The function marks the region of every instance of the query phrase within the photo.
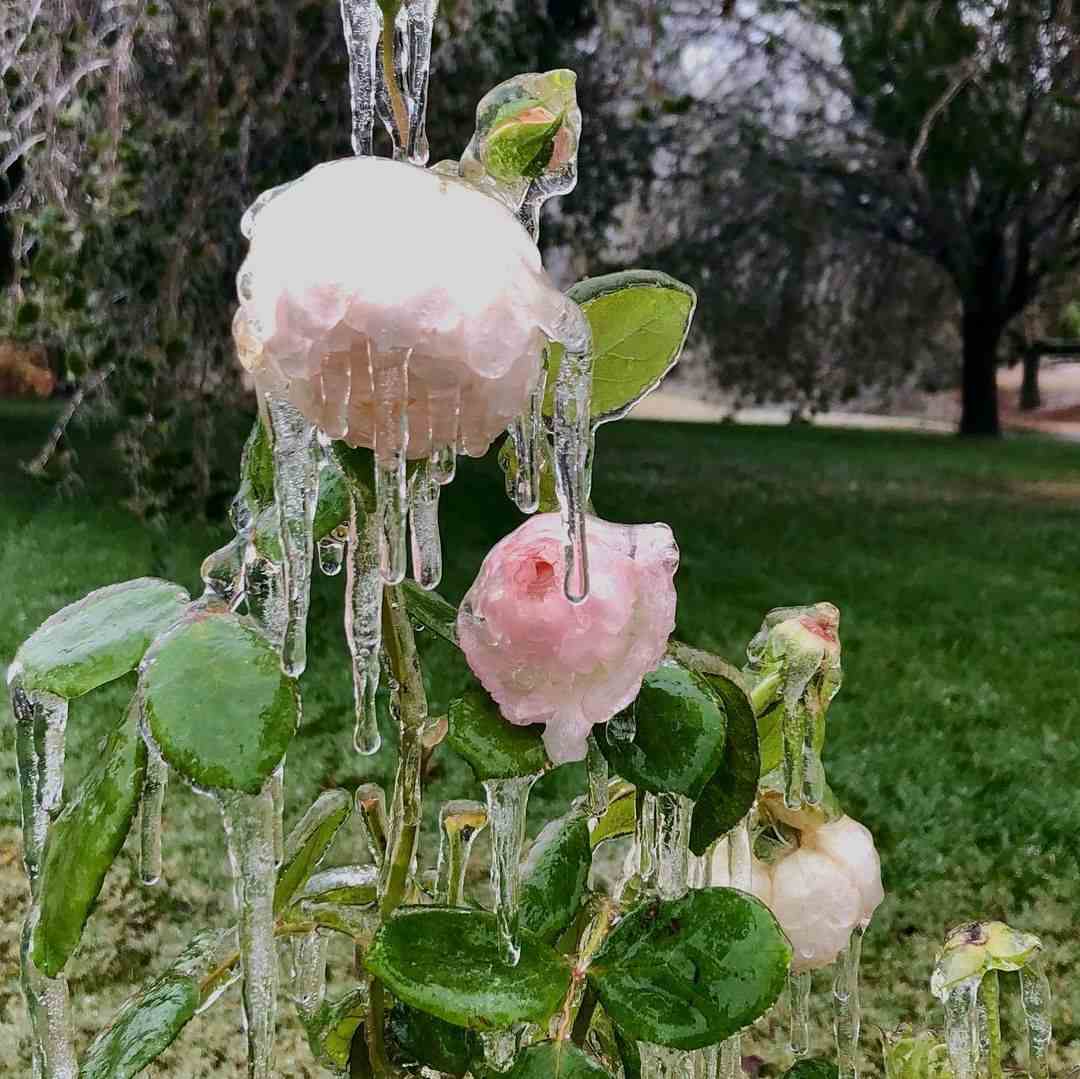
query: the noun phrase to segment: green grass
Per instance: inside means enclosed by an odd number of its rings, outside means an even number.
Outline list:
[[[1073,976],[1080,953],[1075,931],[1080,759],[1078,504],[1080,500],[1080,446],[1033,440],[986,445],[925,436],[804,429],[764,429],[623,423],[602,430],[593,498],[601,515],[626,521],[665,520],[681,542],[678,636],[737,660],[769,607],[829,599],[841,608],[846,682],[831,711],[827,752],[830,781],[851,813],[875,831],[889,894],[865,942],[864,1005],[870,1024],[940,1023],[927,989],[934,950],[950,926],[973,917],[999,917],[1044,936],[1057,995],[1057,1068],[1080,1064],[1080,991]],[[121,490],[100,452],[83,449],[90,486],[74,500],[61,501],[17,471],[15,461],[33,449],[49,419],[46,409],[5,404],[0,412],[0,664],[47,615],[96,586],[144,574],[165,575],[195,590],[201,557],[226,538],[223,528],[177,520],[160,532],[144,529],[120,508]],[[76,969],[74,985],[87,1036],[105,1019],[121,993],[196,926],[228,916],[220,826],[212,805],[173,785],[169,798],[165,889],[139,890],[126,863],[113,872]],[[320,787],[386,778],[392,759],[362,760],[349,751],[350,682],[341,630],[341,580],[316,582],[304,692],[305,726],[289,756],[289,817],[294,818]],[[516,521],[493,461],[466,462],[442,501],[447,597],[459,598],[486,549]],[[17,917],[23,889],[16,870],[17,815],[10,721],[4,715],[0,787],[0,897],[9,914],[0,938],[1,998],[15,995]],[[155,1074],[209,1076],[235,1057],[235,1008],[202,1020]],[[77,779],[131,688],[125,683],[74,703],[69,731],[70,781]],[[427,643],[433,708],[444,708],[465,675],[451,650]],[[533,802],[532,828],[582,782],[580,769],[563,769],[544,781]],[[478,796],[467,770],[442,750],[435,778],[436,797]],[[22,1008],[14,1004],[11,1023],[0,1023],[0,1069],[26,1067]],[[827,980],[821,975],[817,1009],[819,1047],[825,1048]],[[287,1038],[283,1074],[314,1075],[301,1062]],[[779,1057],[762,1037],[752,1047],[773,1062]],[[869,1029],[865,1041],[870,1059],[877,1059],[877,1034]],[[1012,1045],[1021,1045],[1012,1009]]]

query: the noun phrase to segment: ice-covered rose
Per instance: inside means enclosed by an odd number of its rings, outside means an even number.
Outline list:
[[[334,437],[372,448],[376,423],[406,408],[409,458],[426,457],[433,447],[457,443],[468,455],[481,455],[524,407],[539,374],[545,333],[555,327],[568,302],[545,275],[536,246],[506,206],[460,180],[383,158],[352,158],[323,164],[266,199],[249,216],[250,251],[237,278],[241,304],[233,327],[240,358],[263,388],[280,388],[308,418]]]
[[[678,563],[678,550],[670,529],[664,524],[620,525],[587,516],[586,527],[590,564],[590,591],[583,603],[569,603],[564,594],[564,535],[559,516],[551,513],[535,515],[490,550],[459,611],[458,637],[470,667],[499,705],[504,718],[517,725],[545,723],[544,743],[554,763],[584,759],[588,734],[594,725],[605,722],[635,699],[645,675],[659,664],[674,626],[676,597],[673,579]]]
[[[772,910],[793,947],[792,970],[797,971],[815,969],[832,963],[847,945],[855,928],[867,925],[884,896],[878,855],[869,829],[846,815],[836,820],[801,833],[799,846],[783,853],[771,864],[753,858],[751,891]],[[726,851],[714,866],[713,879],[716,884],[726,884]]]

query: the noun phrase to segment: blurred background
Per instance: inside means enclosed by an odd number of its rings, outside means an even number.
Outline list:
[[[593,497],[602,516],[670,522],[682,546],[678,637],[738,660],[769,607],[831,599],[843,610],[846,682],[830,716],[829,778],[849,810],[876,833],[890,894],[865,944],[868,1068],[878,1061],[874,1025],[933,1021],[926,990],[934,949],[950,926],[973,916],[1001,917],[1043,936],[1050,948],[1059,1070],[1080,1064],[1075,930],[1080,716],[1076,686],[1080,400],[1080,9],[1068,0],[441,0],[428,110],[433,162],[462,154],[481,95],[519,72],[574,68],[584,120],[578,190],[546,205],[544,260],[561,284],[632,265],[664,269],[699,291],[698,317],[680,370],[638,413],[650,418],[602,429]],[[242,442],[255,411],[228,336],[243,245],[238,218],[259,192],[349,151],[346,59],[334,0],[14,0],[0,8],[0,666],[46,616],[94,587],[148,573],[197,589],[200,559],[222,542]],[[219,827],[211,806],[173,785],[164,888],[145,890],[114,870],[72,982],[86,1039],[142,977],[199,925],[228,917]],[[303,730],[291,762],[290,819],[323,787],[389,776],[390,758],[365,761],[348,753],[351,695],[338,581],[317,582]],[[516,523],[494,461],[468,462],[443,501],[447,597],[460,597],[487,548]],[[237,1061],[236,1008],[224,1008],[171,1050],[151,1074],[209,1076]],[[0,923],[0,1072],[23,1074],[28,1035],[17,989],[17,916]],[[0,901],[10,913],[23,904],[11,723],[0,724]],[[70,766],[76,778],[132,687],[123,683],[72,707]],[[443,708],[465,677],[456,659],[429,645],[432,706]],[[582,779],[564,768],[538,787],[532,830]],[[444,759],[439,796],[476,796],[470,775]],[[761,1038],[762,1067],[777,1068],[776,1039]],[[828,1011],[820,1004],[816,1037],[826,1046]],[[298,1049],[292,1075],[313,1075]]]

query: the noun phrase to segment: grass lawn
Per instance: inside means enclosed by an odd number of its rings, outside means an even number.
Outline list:
[[[831,711],[827,753],[830,781],[851,813],[873,829],[882,855],[888,896],[867,937],[864,953],[865,1058],[877,1067],[879,1026],[941,1024],[927,988],[935,948],[951,925],[975,917],[999,917],[1040,934],[1047,945],[1055,1001],[1056,1073],[1080,1064],[1080,940],[1077,933],[1080,737],[1078,506],[1080,502],[1080,446],[1025,439],[987,446],[927,436],[804,429],[765,429],[624,423],[602,429],[593,497],[600,514],[625,521],[666,520],[680,541],[678,637],[737,659],[769,607],[829,599],[841,608],[846,682]],[[15,463],[36,446],[50,418],[45,408],[8,403],[0,408],[0,668],[45,616],[97,586],[145,574],[166,576],[196,590],[201,557],[225,539],[224,529],[181,519],[159,532],[144,529],[120,507],[122,487],[84,435],[88,488],[65,502],[20,474]],[[134,883],[131,843],[113,871],[74,967],[75,1012],[86,1038],[105,1022],[123,995],[196,928],[228,917],[220,823],[213,805],[175,784],[167,803],[166,887],[144,890]],[[316,581],[304,693],[305,726],[289,756],[288,818],[292,821],[320,788],[388,777],[391,759],[359,759],[349,750],[351,697],[339,579]],[[25,1014],[17,996],[17,938],[23,900],[12,729],[6,711],[0,723],[0,1075],[27,1072]],[[493,460],[466,462],[442,501],[447,597],[459,599],[488,547],[516,520]],[[195,1077],[239,1073],[238,1009],[233,994],[197,1021],[150,1074]],[[125,682],[73,703],[69,731],[69,784],[76,782],[132,687]],[[451,651],[429,642],[432,707],[443,708],[464,676]],[[582,772],[570,767],[547,777],[534,796],[532,822],[579,787]],[[479,796],[479,789],[461,764],[443,750],[435,791],[441,797]],[[282,1036],[281,1075],[315,1076],[287,1023]],[[821,974],[814,1003],[818,1049],[827,1047],[828,977]],[[750,1045],[773,1066],[783,1057],[764,1030]],[[1006,1032],[1014,1050],[1022,1044],[1016,1009],[1009,1007]]]

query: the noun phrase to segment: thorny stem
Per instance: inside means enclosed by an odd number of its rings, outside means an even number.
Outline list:
[[[986,973],[981,984],[981,991],[987,1019],[988,1045],[988,1065],[990,1079],[1003,1079],[1000,1013],[999,1001],[1000,993],[998,971],[992,970]]]
[[[384,79],[390,101],[398,137],[397,142],[403,152],[407,152],[409,133],[409,123],[408,112],[396,77],[395,54],[395,32],[394,19],[389,15],[384,15],[382,37],[381,42]]]

